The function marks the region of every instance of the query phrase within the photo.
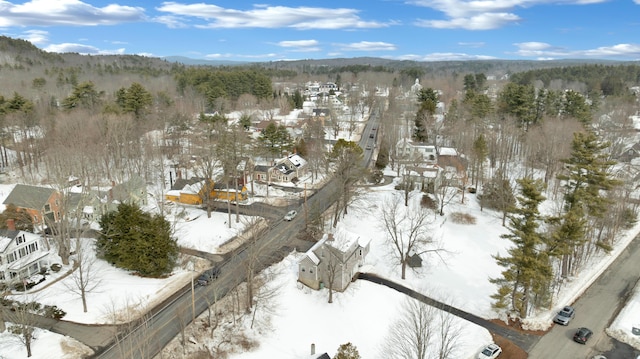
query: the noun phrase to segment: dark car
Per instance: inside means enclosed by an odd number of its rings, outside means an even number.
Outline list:
[[[573,307],[569,306],[565,306],[563,309],[558,312],[553,321],[558,324],[564,325],[568,325],[571,320],[574,316],[575,315],[575,311]]]
[[[197,280],[196,284],[200,286],[206,286],[210,284],[216,279],[217,279],[219,274],[219,270],[217,268],[213,268],[206,271],[201,275],[199,277]]]
[[[590,329],[583,327],[577,330],[573,337],[573,340],[578,343],[585,344],[592,335],[593,333]]]

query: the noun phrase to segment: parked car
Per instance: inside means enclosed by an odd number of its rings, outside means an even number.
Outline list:
[[[593,333],[591,330],[585,327],[580,327],[576,332],[573,337],[573,340],[578,343],[585,344],[592,335]]]
[[[477,358],[480,359],[492,359],[496,358],[502,353],[502,349],[497,345],[492,343],[487,346],[478,354]]]
[[[568,325],[572,318],[573,318],[575,314],[575,310],[573,307],[569,306],[565,306],[563,309],[558,312],[553,321],[558,324],[564,325],[564,326]]]
[[[591,358],[593,359],[608,359],[603,355],[596,355]]]
[[[296,216],[298,211],[292,210],[288,212],[287,213],[284,217],[284,220],[289,221],[293,220]]]

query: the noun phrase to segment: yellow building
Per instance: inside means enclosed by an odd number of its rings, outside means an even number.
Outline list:
[[[165,198],[170,201],[183,204],[194,205],[199,205],[203,204],[203,199],[206,198],[205,191],[210,188],[210,193],[209,197],[213,200],[228,201],[238,202],[248,199],[247,190],[245,186],[238,188],[228,188],[225,185],[216,183],[210,180],[204,180],[193,184],[187,184],[182,190],[171,190],[166,193]],[[206,181],[209,181],[209,185],[205,186]]]

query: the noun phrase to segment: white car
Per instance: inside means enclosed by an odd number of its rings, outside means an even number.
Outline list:
[[[293,220],[296,216],[297,215],[297,211],[293,210],[291,210],[284,216],[284,220],[289,221]]]
[[[477,358],[480,359],[492,359],[496,358],[501,354],[502,350],[498,345],[494,344],[490,344],[487,346],[478,354]]]

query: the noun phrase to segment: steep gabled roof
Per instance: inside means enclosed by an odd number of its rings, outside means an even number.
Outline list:
[[[55,190],[51,188],[26,185],[22,184],[17,184],[2,204],[13,204],[19,207],[40,210],[45,206],[49,199],[55,192]]]
[[[4,252],[9,244],[14,240],[20,231],[16,230],[2,229],[0,229],[0,253]]]

